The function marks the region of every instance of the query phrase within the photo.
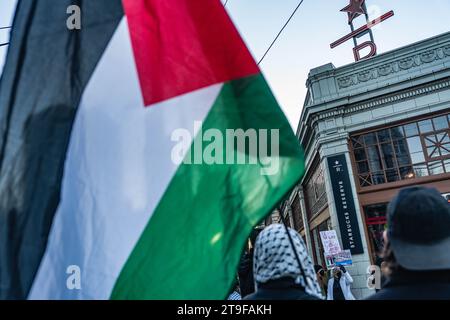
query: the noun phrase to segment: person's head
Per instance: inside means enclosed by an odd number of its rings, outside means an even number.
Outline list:
[[[332,272],[333,276],[333,277],[338,278],[340,278],[342,273],[341,269],[338,267],[334,267]]]
[[[388,227],[384,234],[385,247],[383,257],[386,262],[389,273],[394,273],[401,269],[413,271],[427,271],[450,270],[450,206],[437,190],[420,187],[414,187],[401,190],[397,196],[390,203],[387,211]]]
[[[325,271],[321,265],[314,265],[314,269],[316,274],[317,274],[318,277],[323,277],[325,275]]]
[[[314,269],[316,273],[317,279],[320,285],[324,286],[324,281],[326,281],[326,273],[322,266],[318,265],[314,265]]]
[[[253,267],[255,284],[256,288],[263,284],[279,279],[290,278],[298,285],[302,287],[306,293],[322,298],[321,291],[312,262],[307,252],[306,247],[300,235],[295,231],[289,228],[288,229],[303,270],[302,272],[284,226],[280,224],[273,224],[264,229],[257,238],[254,251],[254,263]]]

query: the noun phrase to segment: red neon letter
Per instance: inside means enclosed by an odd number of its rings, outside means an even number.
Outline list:
[[[353,49],[355,60],[356,61],[360,61],[360,60],[369,58],[375,56],[377,52],[377,48],[376,44],[370,41],[367,41],[357,46]],[[362,57],[360,55],[360,51],[366,47],[370,47],[372,49],[371,50],[366,56]]]

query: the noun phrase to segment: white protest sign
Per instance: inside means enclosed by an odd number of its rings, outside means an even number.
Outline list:
[[[351,251],[349,250],[344,250],[339,253],[334,255],[334,264],[337,266],[347,266],[352,265],[352,258]]]
[[[325,255],[333,255],[341,252],[342,251],[340,245],[337,235],[336,231],[334,230],[330,230],[332,231],[324,231],[320,232],[320,234],[324,250]]]
[[[334,267],[343,266],[347,266],[352,265],[352,258],[351,251],[349,250],[345,250],[335,254],[329,254],[325,255],[325,258],[328,271],[329,270],[333,269]]]

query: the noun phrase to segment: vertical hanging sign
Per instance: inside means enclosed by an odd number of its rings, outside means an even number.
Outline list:
[[[328,157],[328,165],[335,204],[340,230],[343,247],[344,250],[350,250],[352,254],[360,254],[364,253],[359,226],[358,224],[357,215],[354,203],[354,200],[345,154]]]

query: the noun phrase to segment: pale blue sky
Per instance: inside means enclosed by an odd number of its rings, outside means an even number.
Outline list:
[[[329,44],[349,32],[346,14],[339,11],[348,4],[349,0],[304,0],[304,3],[261,66],[263,71],[291,124],[296,129],[306,91],[305,84],[308,73],[311,68],[331,62],[337,67],[353,62],[351,41],[331,51]],[[384,52],[436,35],[450,31],[449,17],[450,11],[450,0],[366,0],[367,5],[374,18],[390,10],[394,10],[396,16],[376,27],[374,34],[380,53]],[[294,8],[300,0],[228,0],[227,9],[257,61],[261,57]],[[16,0],[0,0],[0,26],[9,25]],[[0,43],[7,39],[8,32],[0,29]],[[6,51],[3,47],[0,51],[0,69],[3,64],[3,57]]]

